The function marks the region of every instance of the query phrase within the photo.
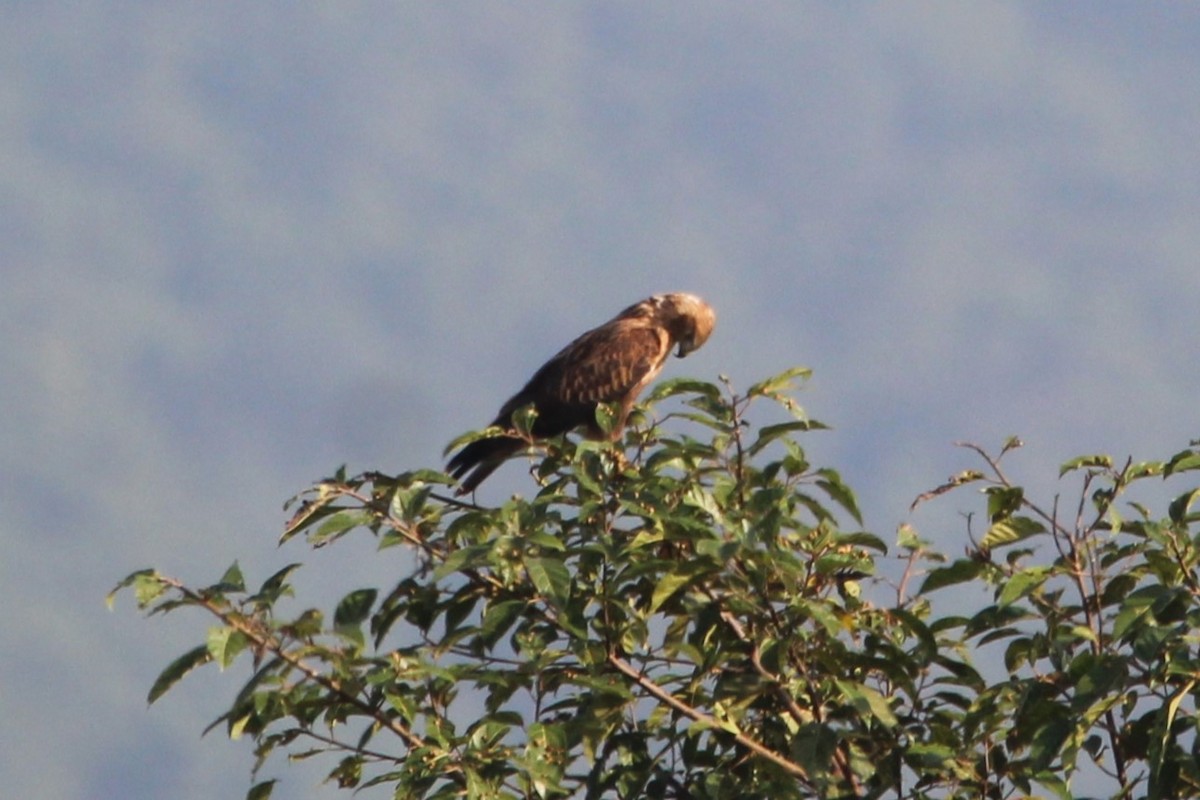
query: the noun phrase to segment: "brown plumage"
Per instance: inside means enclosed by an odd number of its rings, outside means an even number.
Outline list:
[[[715,311],[699,297],[685,293],[658,294],[629,307],[608,322],[579,336],[540,368],[519,392],[505,402],[491,425],[512,430],[512,413],[532,403],[538,412],[531,431],[536,438],[549,438],[584,426],[590,439],[603,437],[594,417],[599,403],[619,403],[617,423],[610,438],[617,439],[640,392],[660,373],[674,346],[680,359],[704,344],[715,325]],[[503,462],[523,449],[526,443],[517,436],[503,435],[474,441],[464,447],[448,461],[447,472],[462,480],[458,495],[472,491]]]

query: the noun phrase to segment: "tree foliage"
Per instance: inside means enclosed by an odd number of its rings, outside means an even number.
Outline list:
[[[973,446],[981,464],[918,498],[919,504],[968,487],[981,488],[982,531],[969,522],[970,546],[960,558],[944,556],[906,525],[891,546],[863,529],[855,496],[835,470],[810,464],[801,440],[821,424],[807,418],[788,393],[805,370],[792,370],[735,393],[730,386],[687,380],[666,381],[652,393],[620,446],[560,439],[539,446],[536,495],[489,508],[449,498],[441,471],[333,476],[299,496],[283,540],[302,537],[314,548],[367,532],[394,554],[400,579],[392,586],[352,589],[329,612],[295,605],[292,563],[251,589],[236,563],[211,586],[195,587],[148,569],[120,582],[150,614],[199,608],[212,622],[204,641],[167,666],[149,691],[152,703],[198,666],[246,664],[244,683],[213,725],[254,743],[256,777],[272,755],[327,759],[332,784],[408,798],[943,798],[1071,797],[1081,775],[1107,797],[1200,796],[1196,701],[1200,693],[1200,550],[1194,488],[1168,501],[1165,517],[1128,498],[1132,488],[1200,469],[1200,450],[1191,447],[1165,461],[1118,464],[1104,455],[1073,459],[1061,471],[1080,486],[1073,502],[1036,503],[1007,476],[1001,461],[1020,444],[1011,439],[996,456]],[[261,780],[247,796],[268,798],[277,781]],[[771,424],[750,423],[760,410]]]

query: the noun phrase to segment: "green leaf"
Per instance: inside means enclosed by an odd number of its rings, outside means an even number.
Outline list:
[[[253,715],[249,710],[237,717],[227,716],[227,734],[231,741],[238,741],[242,736],[245,730],[252,720]]]
[[[942,745],[915,741],[905,750],[905,761],[915,768],[921,769],[937,775],[946,765],[954,762],[960,756],[959,749]]]
[[[1200,453],[1190,449],[1175,454],[1168,462],[1163,471],[1164,477],[1168,477],[1180,472],[1190,471],[1200,469]]]
[[[156,572],[148,571],[136,575],[133,582],[136,601],[139,608],[145,608],[156,600],[167,590],[168,586]]]
[[[1041,566],[1028,568],[1012,576],[1005,584],[997,600],[1000,606],[1007,606],[1026,596],[1044,583],[1049,575],[1050,567]]]
[[[811,423],[806,420],[799,420],[789,422],[765,426],[759,429],[758,438],[746,451],[751,455],[755,455],[776,440],[789,434],[797,432],[805,432],[812,429]]]
[[[705,396],[718,401],[720,397],[720,389],[713,384],[689,378],[675,378],[659,382],[646,397],[647,404],[653,404],[669,397],[681,394],[692,394]]]
[[[886,727],[891,728],[895,727],[899,722],[885,697],[873,688],[857,683],[836,679],[836,683],[842,692],[860,712],[868,713]]]
[[[513,625],[527,605],[526,601],[521,599],[513,599],[489,604],[483,614],[480,626],[480,636],[484,644],[489,647],[494,646],[500,639]]]
[[[1077,796],[1072,792],[1069,784],[1059,773],[1050,771],[1040,771],[1035,773],[1034,778],[1038,784],[1054,793],[1058,800],[1076,800]]]
[[[1026,664],[1033,664],[1042,653],[1030,637],[1017,637],[1012,640],[1006,648],[1004,654],[1004,667],[1009,673],[1014,673]]]
[[[210,661],[212,657],[207,645],[200,645],[181,656],[174,661],[160,673],[149,692],[147,700],[150,705],[158,699],[186,675],[194,669]]]
[[[309,544],[315,548],[322,547],[337,538],[349,531],[360,526],[368,525],[374,519],[374,515],[368,510],[355,508],[338,511],[330,516],[314,531],[310,531],[306,537]]]
[[[350,755],[344,757],[334,769],[328,774],[327,781],[335,781],[340,788],[352,788],[358,786],[362,777],[362,769],[364,757],[356,755]]]
[[[262,585],[257,593],[248,599],[265,607],[271,607],[281,596],[292,596],[291,586],[286,582],[291,573],[303,564],[296,562],[288,565],[271,575]]]
[[[518,434],[527,439],[533,439],[533,428],[538,416],[538,411],[535,405],[531,403],[515,410],[511,416],[513,425]]]
[[[988,497],[988,517],[990,521],[995,522],[1011,516],[1020,509],[1024,495],[1024,488],[1017,486],[993,486],[984,490]]]
[[[862,525],[862,519],[854,493],[843,481],[839,473],[831,468],[823,468],[816,471],[821,477],[816,483],[826,494],[847,512],[858,524]]]
[[[897,534],[897,545],[900,549],[908,551],[915,551],[923,549],[929,544],[921,539],[915,528],[911,525],[907,523],[903,523],[898,527]]]
[[[607,437],[611,435],[616,429],[620,416],[620,403],[598,403],[595,410],[594,415],[597,425],[602,433]]]
[[[794,380],[798,378],[806,380],[811,376],[811,369],[803,367],[794,367],[750,386],[747,391],[747,397],[764,396],[770,396],[793,389]]]
[[[840,743],[836,730],[830,725],[811,723],[801,726],[792,743],[794,758],[811,774],[821,774],[829,769],[829,765]],[[735,797],[740,795],[733,793],[723,793],[723,797]],[[802,796],[797,793],[792,793],[786,796]]]
[[[508,435],[506,429],[499,426],[490,426],[482,430],[470,431],[459,436],[446,445],[442,454],[444,457],[457,450],[476,441],[500,437]],[[440,482],[448,482],[444,474],[438,473]]]
[[[1192,505],[1200,494],[1200,488],[1193,488],[1193,489],[1177,497],[1169,504],[1168,515],[1173,522],[1181,524],[1185,522]]]
[[[1132,481],[1147,477],[1156,476],[1164,474],[1164,466],[1162,462],[1153,461],[1131,464],[1126,470],[1124,476],[1127,481]],[[1200,461],[1200,456],[1198,456],[1198,461]]]
[[[1035,769],[1039,771],[1050,768],[1059,756],[1068,736],[1072,733],[1073,727],[1070,721],[1059,712],[1039,727],[1033,737],[1030,749],[1030,757]]]
[[[685,499],[688,504],[703,511],[710,516],[715,524],[721,527],[728,527],[729,524],[719,500],[715,497],[713,492],[708,490],[698,483],[691,483],[686,491]]]
[[[479,594],[474,587],[469,584],[460,589],[452,598],[442,604],[444,612],[443,617],[444,628],[447,636],[454,634],[459,628],[463,621],[467,619],[474,610],[480,599]]]
[[[1012,450],[1018,449],[1024,446],[1023,441],[1018,436],[1012,435],[1007,437],[1003,443],[1000,455],[1003,455]]]
[[[495,549],[494,543],[489,542],[461,548],[450,553],[434,570],[434,579],[440,580],[456,572],[478,568],[489,565]]]
[[[245,587],[244,578],[237,561],[234,561],[232,565],[227,569],[217,585],[211,588],[214,590],[222,592],[245,592]]]
[[[232,663],[238,654],[244,650],[247,644],[247,639],[244,634],[229,626],[213,626],[209,631],[205,646],[222,671]]]
[[[694,581],[698,573],[707,568],[703,563],[681,564],[676,571],[664,574],[657,583],[653,592],[648,613],[653,614],[670,598]]]
[[[885,555],[889,552],[889,548],[884,540],[874,534],[865,531],[853,532],[855,533],[841,534],[837,537],[838,542],[842,544],[847,544],[874,550]]]
[[[335,611],[334,624],[336,628],[347,628],[359,626],[370,614],[379,590],[372,588],[365,588],[348,593],[339,603]]]
[[[941,588],[974,580],[982,573],[984,566],[980,561],[960,559],[947,566],[930,570],[920,590],[922,594],[928,593]]]
[[[392,497],[391,506],[391,513],[396,517],[405,521],[412,522],[420,519],[434,488],[430,485],[419,483],[395,491]]]
[[[527,545],[535,545],[549,551],[558,552],[564,552],[567,548],[560,535],[543,530],[538,530],[530,533],[526,538]]]
[[[1070,472],[1082,469],[1111,469],[1113,465],[1111,456],[1100,454],[1082,456],[1075,458],[1063,463],[1060,467],[1059,474],[1060,478]]]
[[[1159,783],[1166,757],[1169,752],[1169,743],[1172,736],[1175,720],[1181,703],[1191,692],[1198,682],[1193,678],[1177,691],[1168,702],[1164,710],[1165,714],[1160,725],[1156,726],[1161,732],[1160,736],[1150,755],[1152,768],[1155,778],[1153,782],[1156,787]]]
[[[831,637],[836,637],[843,632],[842,622],[835,612],[830,609],[826,603],[814,601],[803,601],[798,604],[799,609],[824,628],[825,633]]]
[[[1077,714],[1086,710],[1094,703],[1115,702],[1124,692],[1123,687],[1129,676],[1129,670],[1125,658],[1114,656],[1098,656],[1090,652],[1085,652],[1073,659],[1069,667],[1069,673],[1073,686],[1072,711]],[[1075,631],[1082,638],[1092,643],[1096,642],[1095,634],[1089,629]]]
[[[560,608],[564,606],[569,595],[571,581],[570,574],[565,565],[559,558],[525,558],[525,566],[531,580],[538,592],[554,606]]]
[[[153,569],[142,569],[131,573],[119,582],[106,596],[106,605],[111,610],[114,604],[116,596],[121,590],[135,585],[135,598],[140,609],[158,597],[166,588],[160,579],[158,573]],[[144,594],[148,598],[145,602],[141,601]]]
[[[246,796],[246,800],[267,800],[271,795],[274,787],[278,779],[272,779],[258,783],[251,787]]]
[[[423,489],[425,484],[454,485],[454,481],[448,479],[445,473],[438,470],[427,468],[404,471],[396,476],[396,484],[402,487],[416,489]],[[376,482],[376,487],[380,488],[382,483]]]
[[[1113,624],[1112,634],[1115,639],[1123,639],[1127,633],[1140,628],[1150,616],[1155,604],[1161,604],[1170,594],[1170,590],[1160,585],[1150,585],[1129,593],[1122,602]]]
[[[1045,526],[1032,518],[1020,516],[1014,516],[999,520],[991,525],[981,543],[982,548],[991,549],[1015,543],[1033,536],[1046,532]]]

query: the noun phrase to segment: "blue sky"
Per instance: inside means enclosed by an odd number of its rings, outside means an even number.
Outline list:
[[[439,464],[446,441],[483,423],[532,370],[573,336],[651,292],[685,290],[707,297],[720,315],[711,343],[668,373],[748,383],[799,363],[816,369],[802,404],[834,429],[809,440],[811,455],[840,469],[860,493],[869,527],[887,538],[905,520],[957,553],[968,496],[909,518],[910,499],[971,462],[951,441],[995,444],[1015,432],[1029,444],[1013,461],[1022,478],[1051,492],[1058,462],[1092,450],[1162,458],[1200,434],[1196,413],[1200,228],[1200,11],[1187,4],[930,3],[840,4],[105,3],[83,1],[0,7],[0,497],[0,717],[0,775],[14,798],[237,798],[247,789],[248,746],[199,734],[236,682],[199,674],[148,711],[143,698],[158,669],[201,637],[206,620],[139,620],[127,600],[108,613],[102,596],[127,571],[150,564],[191,581],[212,580],[237,557],[252,581],[295,559],[307,562],[300,589],[322,598],[389,579],[398,564],[362,542],[313,555],[296,543],[277,550],[283,500],[340,465],[392,471]],[[329,797],[317,771],[279,766],[287,797]],[[481,500],[531,489],[521,467],[508,467],[485,485]]]

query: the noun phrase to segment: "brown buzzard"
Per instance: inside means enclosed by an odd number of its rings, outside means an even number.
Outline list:
[[[659,374],[674,346],[680,359],[704,344],[713,330],[716,316],[712,308],[699,297],[685,293],[657,294],[629,307],[608,322],[579,336],[541,367],[518,393],[505,402],[491,425],[511,430],[513,412],[530,404],[538,411],[531,432],[536,438],[548,438],[585,426],[588,437],[598,439],[603,436],[594,416],[600,403],[619,403],[618,418],[610,438],[618,438],[638,394]],[[446,471],[462,481],[458,494],[470,493],[505,460],[524,449],[525,441],[514,435],[500,435],[470,442],[449,460]]]

